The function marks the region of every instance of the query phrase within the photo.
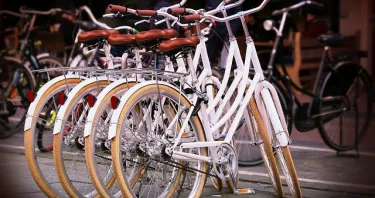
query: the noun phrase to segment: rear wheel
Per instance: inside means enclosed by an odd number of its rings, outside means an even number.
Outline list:
[[[89,110],[92,106],[89,101],[96,99],[88,97],[96,97],[100,91],[110,83],[109,79],[92,81],[92,79],[88,79],[77,86],[69,94],[68,99],[59,111],[58,117],[62,123],[59,127],[54,126],[54,147],[53,151],[55,164],[59,179],[66,192],[72,197],[93,197],[98,195],[98,194],[89,176],[86,164],[85,153],[84,128]],[[110,160],[107,164],[102,164],[106,167],[111,166]],[[107,182],[114,183],[109,177]],[[113,187],[110,184],[108,188]],[[80,85],[84,82],[84,86]]]
[[[56,173],[51,150],[53,149],[53,134],[54,120],[51,113],[47,112],[56,112],[59,110],[60,106],[58,102],[58,94],[67,94],[71,88],[81,82],[81,79],[77,78],[68,78],[68,79],[60,81],[52,85],[43,93],[38,94],[43,94],[39,100],[33,101],[36,103],[34,113],[27,119],[31,119],[31,128],[25,131],[24,138],[25,154],[30,172],[40,189],[49,197],[67,197],[67,196],[58,179],[57,173]]]
[[[362,67],[352,64],[344,65],[336,68],[336,70],[328,75],[321,91],[318,114],[317,122],[321,136],[328,146],[338,151],[347,151],[355,148],[355,144],[360,144],[369,127],[372,111],[372,85],[367,73]]]
[[[237,154],[238,152],[239,165],[244,166],[255,166],[260,164],[263,163],[263,158],[258,147],[251,145],[250,140],[249,131],[247,130],[251,129],[251,126],[246,126],[246,124],[244,124],[244,126],[239,129],[235,136],[236,146]],[[292,127],[292,116],[290,112],[289,114],[288,107],[287,103],[288,105],[287,97],[285,92],[278,82],[277,83],[275,79],[271,80],[271,82],[274,86],[278,94],[280,101],[286,120],[288,128],[289,134],[291,133]]]
[[[27,110],[30,104],[28,97],[28,92],[34,92],[35,84],[34,77],[29,69],[12,58],[5,57],[1,62],[0,77],[0,138],[6,138],[11,136],[17,132],[20,131],[24,124],[26,117]]]
[[[116,196],[119,190],[118,188],[112,186],[111,182],[108,181],[115,177],[112,163],[110,145],[110,141],[108,140],[109,122],[115,108],[111,102],[112,97],[120,98],[129,88],[133,87],[135,83],[129,82],[125,82],[110,90],[107,90],[108,87],[102,91],[98,97],[104,96],[102,100],[98,100],[96,105],[90,110],[88,123],[93,123],[90,128],[91,134],[85,137],[85,152],[86,162],[91,180],[102,197],[107,197]],[[86,124],[85,128],[89,126]],[[92,114],[95,116],[90,116]]]

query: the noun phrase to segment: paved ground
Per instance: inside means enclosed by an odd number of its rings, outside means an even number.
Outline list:
[[[375,197],[375,172],[373,168],[375,164],[375,153],[367,152],[362,152],[360,158],[348,157],[337,157],[335,152],[323,146],[318,142],[311,142],[295,140],[291,150],[296,166],[304,197]],[[41,192],[32,179],[26,164],[23,152],[23,133],[18,133],[11,138],[4,140],[0,140],[0,197],[46,197]],[[268,177],[262,165],[255,167],[240,167],[240,188],[255,188],[256,194],[250,197],[270,197],[274,196],[272,186],[269,185]],[[203,197],[237,197],[237,195],[230,194],[225,187],[222,192],[217,192],[212,186],[206,186]],[[248,198],[250,195],[241,195]],[[285,192],[289,191],[286,187]]]

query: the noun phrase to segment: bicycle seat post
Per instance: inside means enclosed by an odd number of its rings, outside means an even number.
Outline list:
[[[247,28],[246,22],[244,16],[245,16],[243,12],[239,12],[238,15],[244,30],[246,43],[248,46],[249,44],[253,45],[253,49],[255,50],[255,47],[253,42],[252,44],[250,43],[254,41],[253,40],[251,37]],[[256,73],[259,73],[261,76],[262,81],[264,79],[263,72],[260,66],[260,64],[259,63],[257,67],[256,64],[253,64],[253,67]],[[254,59],[258,59],[257,54],[255,53],[256,58]],[[251,54],[252,57],[254,54]],[[245,61],[246,63],[246,59],[245,57]],[[252,61],[254,60],[249,60]]]
[[[229,39],[230,41],[233,37],[234,38],[233,32],[229,21],[227,21],[225,22],[228,32]],[[222,7],[220,8],[223,15],[223,17],[227,17],[227,14],[224,4],[220,6]]]

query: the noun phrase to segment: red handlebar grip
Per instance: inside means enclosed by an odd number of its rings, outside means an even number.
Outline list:
[[[167,11],[168,14],[178,14],[176,15],[182,14],[186,12],[186,9],[181,7],[177,8],[169,8]]]
[[[108,7],[108,11],[111,13],[115,13],[119,12],[124,14],[125,13],[127,12],[127,8],[122,6],[117,5],[113,5],[111,3]]]
[[[191,14],[193,15],[188,15],[181,17],[181,22],[183,23],[187,23],[200,20],[201,19],[201,15],[197,14]]]
[[[156,16],[157,14],[158,13],[154,10],[137,10],[137,14],[140,16]]]

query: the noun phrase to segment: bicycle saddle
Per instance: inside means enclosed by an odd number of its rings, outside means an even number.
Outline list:
[[[334,47],[335,46],[339,46],[341,43],[343,39],[343,36],[339,34],[323,34],[318,37],[318,41],[326,46]]]
[[[116,30],[92,30],[94,31],[83,32],[78,35],[78,41],[83,42],[84,42],[95,39],[105,39],[111,35],[114,34],[118,34],[120,33]]]
[[[178,36],[178,32],[176,30],[172,29],[161,30],[157,29],[151,29],[153,30],[139,32],[139,33],[135,35],[135,40],[136,38],[137,42],[144,42],[157,39],[170,39]]]
[[[170,52],[176,50],[178,50],[183,47],[196,47],[200,42],[199,38],[195,36],[190,36],[192,37],[182,38],[178,38],[173,40],[169,40],[165,41],[160,44],[159,49],[162,52]]]
[[[107,39],[108,43],[111,45],[121,45],[136,44],[136,40],[134,35],[122,34],[111,34]]]

